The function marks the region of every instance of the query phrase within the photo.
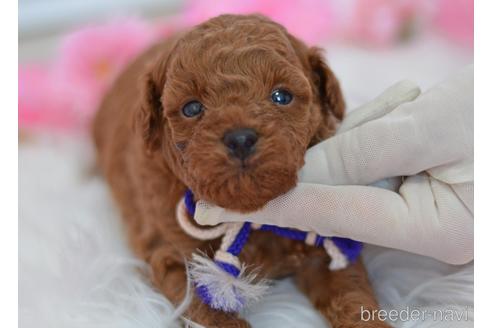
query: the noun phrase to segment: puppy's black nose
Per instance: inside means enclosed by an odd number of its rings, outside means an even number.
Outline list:
[[[256,133],[253,129],[247,128],[238,129],[226,132],[223,139],[223,142],[230,151],[232,155],[242,160],[246,159],[250,155],[255,152],[255,145],[258,138]]]

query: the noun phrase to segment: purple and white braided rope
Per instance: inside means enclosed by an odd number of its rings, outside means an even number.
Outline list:
[[[214,239],[223,236],[220,248],[216,252],[212,261],[205,257],[195,254],[190,265],[190,274],[195,283],[198,296],[207,304],[213,308],[227,312],[238,312],[246,305],[258,299],[265,293],[269,283],[264,280],[257,281],[256,276],[253,272],[246,276],[244,267],[239,260],[239,255],[246,244],[252,230],[268,231],[283,237],[304,242],[315,247],[324,247],[331,259],[329,266],[330,270],[337,270],[345,268],[359,256],[362,249],[362,243],[345,238],[331,237],[324,237],[312,232],[307,232],[270,225],[253,224],[249,222],[241,223],[223,223],[211,228],[199,228],[190,222],[190,216],[194,218],[195,210],[195,201],[191,191],[187,190],[184,197],[179,203],[177,209],[177,216],[179,224],[186,233],[195,238],[202,240]]]

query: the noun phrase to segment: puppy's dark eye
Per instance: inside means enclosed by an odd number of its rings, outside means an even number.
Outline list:
[[[204,108],[203,107],[203,106],[200,102],[196,101],[191,101],[183,106],[182,111],[183,115],[187,117],[193,117],[198,115],[202,113]]]
[[[288,90],[281,89],[277,89],[272,92],[271,99],[273,103],[281,105],[285,105],[289,104],[292,100],[293,98],[292,94],[287,91]]]

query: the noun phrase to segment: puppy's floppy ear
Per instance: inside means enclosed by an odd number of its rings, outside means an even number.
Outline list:
[[[161,66],[156,63],[142,78],[140,82],[140,97],[139,104],[140,108],[138,109],[135,121],[135,130],[142,137],[148,152],[153,152],[161,146],[164,121],[163,108],[161,100],[164,83],[163,79],[164,73]]]
[[[343,119],[345,111],[345,104],[339,83],[337,79],[331,70],[325,62],[323,58],[322,51],[321,49],[314,47],[308,50],[308,58],[312,73],[312,77],[318,92],[323,112],[327,114],[330,112],[339,120]]]

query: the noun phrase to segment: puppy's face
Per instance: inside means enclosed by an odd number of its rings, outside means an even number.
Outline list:
[[[296,184],[298,170],[302,167],[304,155],[308,146],[333,133],[335,122],[343,116],[344,106],[338,83],[315,49],[310,49],[287,33],[282,27],[262,17],[254,16],[228,16],[215,18],[197,27],[179,40],[169,55],[154,66],[147,83],[143,120],[146,142],[153,151],[160,151],[175,173],[200,198],[232,210],[249,211],[258,209],[268,201],[292,188]]]

